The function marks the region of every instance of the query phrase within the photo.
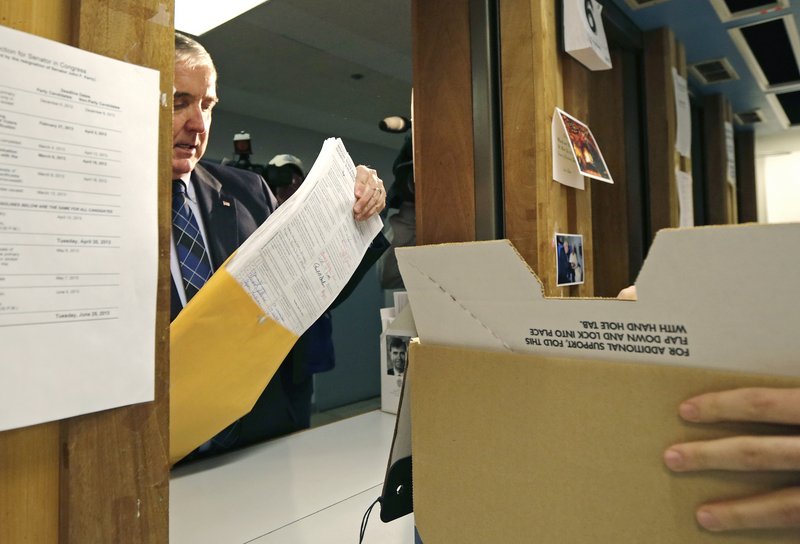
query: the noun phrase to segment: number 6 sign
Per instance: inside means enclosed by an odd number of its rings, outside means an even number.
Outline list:
[[[564,50],[589,69],[595,71],[611,69],[612,65],[601,17],[602,6],[595,0],[563,0],[564,22]]]

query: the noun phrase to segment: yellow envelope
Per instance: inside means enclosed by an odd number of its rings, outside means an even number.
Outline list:
[[[211,278],[170,325],[170,462],[175,463],[250,410],[299,337],[265,315],[263,311],[223,266]]]

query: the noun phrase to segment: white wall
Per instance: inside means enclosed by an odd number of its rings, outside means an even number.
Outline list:
[[[757,135],[755,143],[757,196],[758,204],[758,222],[777,222],[800,221],[800,127],[776,134],[766,135]]]
[[[765,156],[764,172],[765,176],[764,185],[766,221],[771,223],[782,222],[800,222],[800,152],[795,152],[784,155]]]

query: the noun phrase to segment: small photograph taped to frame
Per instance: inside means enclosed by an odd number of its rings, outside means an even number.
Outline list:
[[[557,286],[576,285],[584,283],[584,262],[583,239],[582,235],[575,234],[555,233],[556,252],[557,282]]]
[[[562,110],[557,110],[571,144],[575,160],[582,175],[609,183],[613,183],[612,179],[599,147],[588,126]]]
[[[386,335],[386,350],[385,354],[386,360],[386,374],[402,377],[406,369],[408,348],[410,337],[406,336],[402,336]]]
[[[405,373],[407,366],[408,346],[412,335],[384,334],[381,337],[381,367],[382,371],[381,382],[381,407],[382,411],[397,414]]]

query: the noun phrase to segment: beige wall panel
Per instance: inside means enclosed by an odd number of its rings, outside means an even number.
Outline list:
[[[755,156],[755,132],[735,132],[735,138],[737,185],[738,223],[750,222],[758,222]]]

